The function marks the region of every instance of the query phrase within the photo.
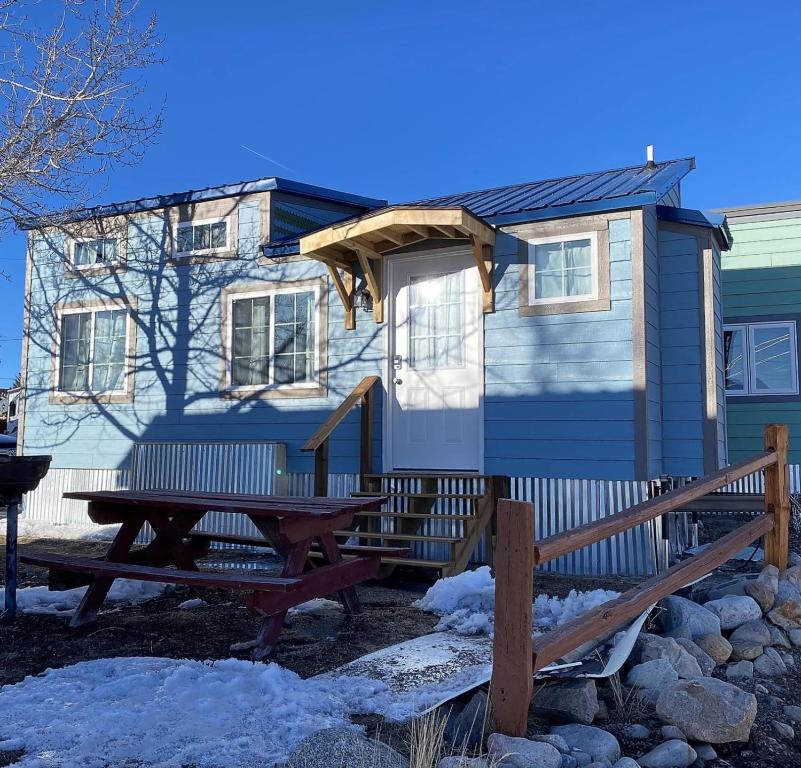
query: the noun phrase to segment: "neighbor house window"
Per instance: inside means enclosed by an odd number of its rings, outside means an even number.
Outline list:
[[[183,255],[205,254],[228,250],[229,244],[229,219],[218,219],[216,220],[209,220],[182,222],[177,224],[175,232],[175,255]]]
[[[528,265],[529,271],[528,284],[530,305],[590,300],[598,298],[598,258],[597,233],[591,232],[555,238],[541,238],[528,241],[529,253]]]
[[[58,382],[58,389],[63,392],[78,393],[95,393],[120,392],[125,390],[125,369],[128,310],[123,308],[65,311],[60,317],[60,362]]]
[[[727,395],[782,395],[798,393],[798,378],[796,325],[794,321],[782,321],[725,325],[724,330],[725,384]]]
[[[79,240],[74,243],[73,256],[73,266],[78,267],[97,265],[103,265],[113,263],[118,260],[118,251],[117,240],[114,238],[98,238],[96,239]]]
[[[232,388],[256,388],[318,385],[319,288],[300,290],[277,289],[229,295],[230,337],[229,343],[230,359],[229,381]]]

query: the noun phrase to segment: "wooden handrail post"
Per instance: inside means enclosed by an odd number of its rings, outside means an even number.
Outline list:
[[[511,736],[525,736],[533,688],[532,620],[533,580],[534,509],[532,503],[502,499],[497,507],[497,533],[495,563],[495,608],[492,675],[490,693],[496,731]]]
[[[766,450],[774,450],[777,455],[777,462],[765,468],[764,473],[765,492],[764,497],[765,512],[774,514],[774,525],[772,530],[766,534],[764,542],[765,562],[776,566],[782,572],[788,567],[790,509],[787,458],[788,450],[788,427],[782,424],[767,424],[764,431],[764,446]]]
[[[328,492],[328,475],[329,441],[327,437],[314,451],[314,496],[327,496]]]
[[[360,490],[366,490],[366,475],[373,473],[373,428],[374,406],[374,388],[372,385],[364,394],[361,401],[360,426]]]

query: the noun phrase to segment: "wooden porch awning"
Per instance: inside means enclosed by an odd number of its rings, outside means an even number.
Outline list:
[[[491,312],[493,308],[492,285],[492,250],[495,239],[495,230],[464,207],[397,206],[383,209],[359,218],[335,224],[300,237],[300,254],[326,264],[346,311],[346,329],[355,328],[354,270],[356,262],[361,266],[372,299],[374,320],[378,323],[383,322],[383,285],[381,275],[382,257],[387,252],[428,239],[469,239],[477,265],[484,294],[484,312]]]

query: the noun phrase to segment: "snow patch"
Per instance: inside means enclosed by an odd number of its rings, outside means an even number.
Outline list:
[[[189,599],[183,602],[178,605],[178,609],[192,609],[201,607],[207,605],[206,601],[199,598],[195,598],[193,599]]]
[[[51,591],[45,586],[38,586],[17,589],[17,607],[23,613],[69,616],[76,610],[87,588],[83,587],[62,591]],[[133,604],[145,602],[159,596],[171,587],[162,583],[138,581],[126,579],[116,579],[113,584],[106,599],[111,602]],[[5,589],[0,586],[0,605],[3,601]]]
[[[289,616],[308,615],[330,611],[343,611],[342,607],[340,603],[326,598],[316,598],[289,609]]]
[[[0,688],[0,750],[25,749],[24,755],[17,764],[21,768],[102,768],[106,766],[172,766],[268,768],[286,759],[299,741],[318,729],[349,725],[349,715],[369,713],[386,705],[386,686],[362,677],[305,680],[273,663],[266,665],[231,659],[213,662],[151,658],[114,658],[85,662],[59,669]]]
[[[484,566],[472,571],[467,571],[456,576],[440,579],[428,590],[424,597],[414,603],[415,607],[441,617],[435,629],[439,631],[452,631],[462,635],[493,634],[495,586],[489,567]],[[601,604],[617,598],[620,592],[599,589],[586,592],[572,590],[564,599],[538,594],[533,605],[533,634],[539,634],[566,622]]]
[[[27,520],[23,518],[18,521],[18,538],[100,541],[112,541],[119,530],[120,525],[116,524],[87,527],[60,525],[38,520]],[[0,536],[6,536],[7,522],[4,518],[0,523]]]

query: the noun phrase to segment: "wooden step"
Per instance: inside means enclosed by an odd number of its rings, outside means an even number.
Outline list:
[[[395,556],[386,557],[382,556],[381,559],[382,564],[399,565],[409,565],[413,567],[440,569],[449,567],[450,561],[435,561],[420,559],[415,559],[404,557],[393,557]],[[322,553],[318,551],[312,551],[308,556],[315,559],[322,557]],[[362,547],[359,549],[368,550],[375,549],[372,547]]]
[[[378,510],[372,510],[370,511],[361,511],[356,513],[355,516],[360,517],[395,518],[408,518],[437,521],[438,520],[456,520],[469,521],[474,520],[476,516],[473,514],[445,514],[433,513],[429,514],[425,513],[397,512],[386,512]]]
[[[425,542],[451,544],[462,541],[464,537],[449,537],[433,535],[411,534],[355,531],[349,531],[334,531],[335,535],[352,538],[378,540],[418,541]]]
[[[370,497],[375,498],[376,495],[387,496],[397,498],[447,499],[464,499],[475,500],[483,498],[483,494],[436,492],[429,493],[423,492],[399,492],[392,489],[386,489],[379,492],[355,491],[350,494],[353,497]]]

